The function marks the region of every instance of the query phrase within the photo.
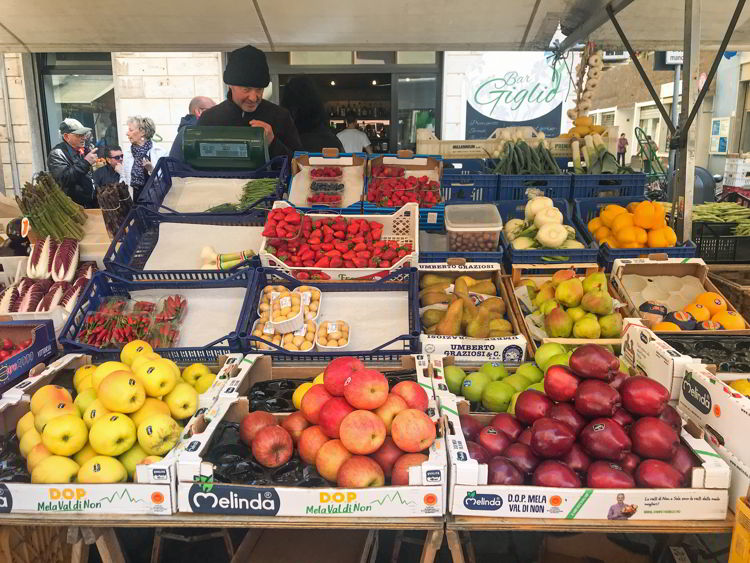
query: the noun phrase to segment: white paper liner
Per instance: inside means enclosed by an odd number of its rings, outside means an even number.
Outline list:
[[[343,175],[341,182],[344,186],[340,208],[345,208],[360,201],[364,191],[364,180],[362,167],[358,166],[341,166]],[[298,207],[309,207],[313,206],[306,199],[313,194],[310,190],[310,185],[313,180],[310,175],[310,171],[313,167],[305,166],[293,177],[288,202]],[[316,164],[313,168],[320,168],[321,165]],[[322,177],[319,181],[326,181]],[[338,166],[334,164],[330,166]]]
[[[243,192],[243,186],[248,183],[249,179],[221,178],[175,177],[172,181],[172,185],[166,195],[162,205],[181,213],[205,212],[209,208],[225,203],[238,203]]]

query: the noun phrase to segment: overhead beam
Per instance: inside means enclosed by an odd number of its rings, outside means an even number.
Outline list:
[[[582,41],[587,41],[590,34],[610,20],[609,11],[616,15],[635,0],[613,0],[602,6],[598,6],[588,19],[581,24],[569,35],[564,39],[559,48],[563,53]]]

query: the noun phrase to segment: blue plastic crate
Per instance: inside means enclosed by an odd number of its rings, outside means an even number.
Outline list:
[[[604,197],[643,197],[645,193],[646,175],[642,173],[633,174],[606,174],[598,175],[572,174],[572,189],[569,199]]]
[[[91,354],[98,360],[110,360],[119,361],[121,351],[116,348],[100,348],[78,342],[76,339],[87,313],[96,311],[103,300],[109,297],[116,297],[130,298],[131,291],[160,290],[176,293],[187,290],[204,289],[246,288],[245,297],[238,318],[235,330],[224,336],[201,347],[162,348],[154,350],[162,356],[177,362],[205,362],[214,363],[219,356],[232,352],[243,352],[239,336],[239,329],[247,324],[246,318],[250,313],[248,298],[256,270],[252,269],[247,272],[240,272],[232,277],[220,280],[184,281],[147,281],[135,282],[108,272],[96,272],[84,290],[60,333],[59,341],[65,351]],[[188,311],[190,306],[188,297]]]
[[[697,252],[696,246],[692,241],[688,241],[678,246],[666,248],[614,249],[607,245],[599,245],[595,240],[587,225],[590,220],[598,216],[600,209],[614,203],[625,208],[629,203],[643,201],[647,198],[642,196],[638,197],[590,198],[583,198],[574,200],[574,220],[578,229],[583,235],[587,241],[598,246],[598,260],[600,265],[605,267],[606,272],[611,271],[615,259],[637,258],[648,253],[663,253],[672,258],[691,258],[696,256]]]
[[[443,159],[444,165],[449,164],[453,166],[452,168],[444,166],[443,173],[462,174],[481,174],[485,173],[486,167],[486,159]]]
[[[497,200],[523,200],[527,199],[526,190],[532,188],[544,191],[543,195],[555,199],[569,199],[571,186],[571,175],[567,174],[557,174],[555,175],[499,175],[498,192]]]
[[[131,212],[114,237],[103,259],[106,269],[132,281],[169,280],[181,281],[212,280],[224,279],[244,271],[242,275],[248,276],[247,267],[260,267],[260,259],[256,256],[231,270],[204,270],[196,268],[181,270],[145,270],[146,265],[159,240],[160,225],[166,223],[183,223],[209,225],[255,227],[262,229],[267,216],[267,211],[258,209],[251,210],[243,214],[231,215],[204,214],[196,216],[189,216],[178,214],[162,215],[137,206]],[[248,250],[244,248],[236,251]]]
[[[354,356],[366,361],[399,361],[401,356],[419,353],[421,325],[419,314],[419,276],[417,268],[402,268],[377,281],[352,283],[348,282],[326,281],[304,282],[297,280],[281,271],[271,268],[260,268],[255,271],[255,275],[249,296],[249,315],[243,317],[244,323],[239,333],[244,352],[262,353],[285,361],[326,363],[339,356]],[[269,285],[281,285],[293,289],[302,285],[313,285],[323,292],[323,302],[327,293],[342,292],[361,292],[365,300],[368,294],[387,291],[408,292],[408,307],[409,333],[385,342],[372,350],[353,351],[348,349],[340,352],[296,352],[285,350],[252,335],[252,326],[258,318],[257,308],[263,288]],[[257,344],[265,344],[272,349],[259,349]],[[321,317],[318,321],[335,319],[335,314],[325,319]],[[351,330],[363,330],[363,327],[352,327]],[[385,349],[396,344],[395,348]]]
[[[576,228],[576,239],[588,247],[583,249],[549,249],[515,250],[505,237],[504,232],[499,235],[504,251],[505,260],[507,264],[522,264],[565,263],[594,263],[597,259],[598,249],[596,245],[588,243],[572,219],[567,201],[563,199],[553,199],[554,206],[562,212],[564,219],[564,224]],[[504,224],[509,220],[514,218],[523,219],[525,207],[527,200],[516,201],[498,202],[497,206]]]
[[[187,216],[200,216],[206,213],[180,213],[162,204],[172,185],[172,178],[179,177],[238,179],[279,178],[276,193],[272,196],[260,200],[253,205],[251,209],[271,208],[273,201],[282,197],[286,188],[286,178],[288,174],[288,160],[286,156],[279,156],[272,159],[262,167],[253,171],[245,171],[239,170],[227,171],[197,170],[178,160],[167,157],[160,159],[142,191],[137,203],[142,206],[154,212],[162,214],[179,214]],[[213,213],[210,215],[233,215],[237,212]]]

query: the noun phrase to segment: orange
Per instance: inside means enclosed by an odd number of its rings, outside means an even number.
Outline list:
[[[733,311],[722,311],[713,316],[711,320],[720,324],[727,330],[741,330],[745,328],[744,319],[737,313]]]
[[[655,332],[661,331],[665,332],[670,331],[681,331],[680,327],[674,323],[670,322],[660,322],[655,324],[650,328]]]
[[[709,311],[712,317],[719,313],[727,310],[727,305],[725,299],[720,294],[713,292],[706,292],[699,295],[696,300],[695,303],[705,306]]]
[[[701,322],[705,321],[710,320],[711,316],[710,311],[703,305],[698,303],[694,303],[685,307],[684,311],[690,313],[694,317],[697,322]]]

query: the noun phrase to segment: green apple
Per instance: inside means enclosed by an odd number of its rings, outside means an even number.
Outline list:
[[[178,383],[170,393],[163,398],[170,410],[172,417],[179,420],[190,418],[195,413],[198,408],[199,402],[199,395],[189,382]]]
[[[544,383],[543,382],[539,382],[531,385],[528,389],[535,390],[543,393],[546,394],[544,387]]]
[[[515,409],[516,403],[518,398],[522,392],[521,390],[521,392],[517,392],[513,394],[511,398],[510,403],[508,406],[507,411],[510,414],[515,416]]]
[[[515,389],[503,381],[492,381],[486,385],[482,394],[481,402],[486,409],[492,412],[505,412],[507,409],[513,395]]]
[[[444,367],[444,379],[449,391],[455,395],[461,395],[461,387],[463,382],[466,377],[466,374],[464,370],[457,366],[452,365]]]
[[[508,371],[501,363],[493,362],[485,362],[481,367],[479,371],[486,374],[490,377],[491,381],[497,381],[503,379],[509,375]]]
[[[569,366],[569,356],[566,352],[552,357],[547,361],[544,373],[552,366],[557,365]]]
[[[564,347],[557,343],[545,343],[538,347],[534,357],[536,365],[542,370],[546,372],[547,361],[554,356],[565,353],[566,351]]]
[[[521,374],[516,373],[509,376],[502,381],[510,386],[517,392],[523,391],[531,385],[533,382]]]
[[[122,463],[118,460],[112,457],[99,455],[91,458],[84,462],[80,467],[77,476],[77,482],[82,483],[114,483],[127,481],[128,474]]]
[[[626,374],[630,373],[629,372],[629,366],[623,357],[619,357],[619,361],[620,365],[619,370],[620,371]]]
[[[110,413],[96,421],[91,428],[89,434],[89,441],[92,447],[99,455],[116,456],[120,455],[127,451],[132,447],[136,440],[136,430],[135,425],[131,419],[126,415],[119,413]]]
[[[209,372],[208,374],[203,374],[198,377],[194,386],[194,387],[199,394],[202,394],[208,390],[212,385],[217,375]]]
[[[139,443],[135,443],[128,451],[120,455],[118,458],[127,471],[127,476],[132,480],[136,470],[136,466],[145,458],[148,456],[148,453],[141,447]]]
[[[520,365],[517,369],[515,373],[522,375],[528,379],[533,383],[537,383],[543,380],[544,374],[533,362],[528,362]]]
[[[472,402],[478,402],[481,400],[484,389],[490,382],[490,378],[487,374],[480,372],[475,372],[468,375],[463,382],[461,392],[464,398]]]
[[[176,421],[170,417],[162,414],[157,414],[144,421],[138,429],[138,443],[145,452],[149,455],[156,455],[163,456],[175,446],[180,436],[180,428]]]
[[[91,387],[79,393],[74,400],[74,404],[77,406],[80,413],[83,414],[87,409],[90,404],[93,403],[96,398],[96,391]]]

